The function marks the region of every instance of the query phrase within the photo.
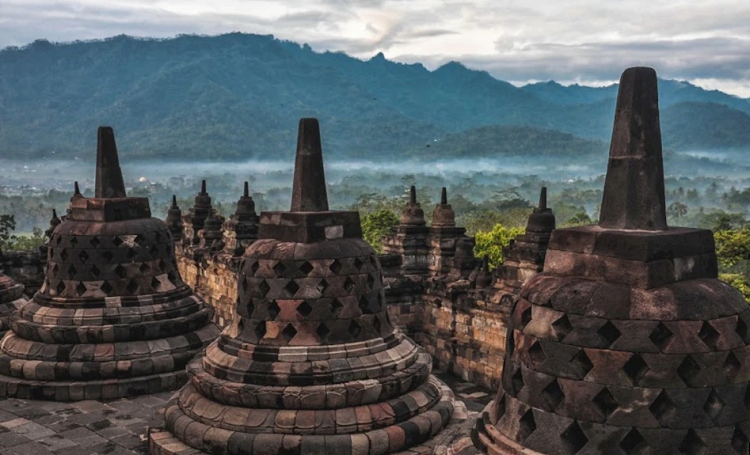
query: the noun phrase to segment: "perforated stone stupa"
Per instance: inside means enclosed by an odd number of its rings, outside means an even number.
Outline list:
[[[747,454],[750,435],[750,308],[738,292],[717,279],[717,263],[711,231],[667,227],[656,73],[650,68],[630,68],[622,74],[599,225],[555,230],[552,234],[543,272],[524,285],[509,320],[506,358],[500,391],[479,420],[474,436],[475,445],[488,454],[704,454]]]
[[[432,358],[394,327],[386,311],[380,266],[376,252],[363,240],[358,212],[330,211],[328,205],[318,122],[314,119],[304,119],[300,122],[291,212],[261,212],[257,241],[247,249],[240,268],[237,316],[205,354],[188,365],[190,381],[165,411],[166,430],[152,429],[149,442],[151,454],[204,453],[239,454],[383,454],[401,451],[429,440],[445,426],[453,412],[453,397],[449,389],[431,375]]]
[[[211,322],[211,311],[182,281],[175,262],[173,241],[166,223],[151,217],[148,199],[126,196],[112,128],[102,127],[98,132],[95,198],[84,198],[78,190],[71,200],[66,219],[53,229],[48,246],[48,262],[44,283],[39,292],[10,319],[12,331],[7,333],[0,343],[0,397],[70,401],[89,399],[110,399],[173,389],[186,381],[185,364],[218,335],[218,330]]]
[[[24,294],[24,286],[15,282],[13,279],[0,273],[0,338],[10,329],[10,324],[9,320],[12,313],[21,307],[26,301]]]

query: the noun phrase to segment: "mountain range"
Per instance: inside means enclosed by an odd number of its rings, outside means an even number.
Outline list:
[[[41,39],[21,48],[13,47],[0,50],[0,158],[86,157],[94,148],[96,126],[113,125],[122,154],[135,159],[217,160],[276,159],[294,154],[298,118],[314,116],[320,118],[326,154],[339,158],[388,159],[493,156],[535,154],[573,156],[605,147],[611,133],[617,87],[564,86],[552,81],[518,87],[453,61],[431,71],[421,65],[390,62],[381,53],[365,61],[340,53],[314,51],[308,46],[259,35],[234,33],[212,37],[185,35],[170,39],[147,39],[119,36],[103,40],[54,44]],[[750,101],[680,81],[659,80],[661,116],[664,147],[674,151],[750,150]]]

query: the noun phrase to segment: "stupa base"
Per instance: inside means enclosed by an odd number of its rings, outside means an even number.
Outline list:
[[[452,452],[458,455],[469,455],[473,453],[482,453],[490,455],[545,455],[527,448],[506,437],[495,428],[490,416],[494,414],[493,408],[496,401],[492,400],[483,410],[471,435],[471,439],[473,443],[473,447],[463,447],[459,450]]]
[[[463,403],[455,400],[453,393],[449,387],[434,377],[430,379],[439,382],[442,396],[437,404],[430,409],[407,420],[383,428],[355,433],[322,435],[308,435],[273,433],[268,432],[253,434],[213,427],[197,421],[182,413],[175,399],[166,406],[167,421],[171,431],[163,428],[150,428],[149,433],[149,451],[151,455],[199,455],[217,453],[232,455],[324,454],[349,455],[380,455],[404,453],[432,453],[438,436],[448,425],[454,415],[454,407],[464,407]]]
[[[118,379],[83,381],[33,381],[0,375],[0,398],[14,398],[28,400],[44,400],[62,402],[93,400],[105,401],[175,390],[183,386],[188,380],[186,371],[181,370],[167,373],[123,379]]]

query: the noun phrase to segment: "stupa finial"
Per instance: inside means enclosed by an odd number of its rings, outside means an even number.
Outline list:
[[[547,207],[547,189],[544,185],[541,189],[540,194],[538,208],[540,210],[545,210]]]
[[[329,211],[323,161],[319,122],[314,118],[304,118],[300,120],[293,186],[291,212]]]
[[[96,180],[95,181],[95,198],[122,198],[126,197],[125,187],[119,161],[113,129],[110,127],[103,126],[98,128],[97,149]]]
[[[447,205],[448,204],[447,199],[447,191],[446,187],[442,187],[441,194],[441,200],[440,204],[445,205]]]
[[[599,223],[601,227],[614,229],[651,230],[667,230],[666,216],[663,162],[659,115],[657,74],[653,68],[636,67],[625,70],[620,81],[609,159]]]

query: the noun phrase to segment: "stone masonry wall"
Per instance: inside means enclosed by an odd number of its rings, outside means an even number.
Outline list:
[[[10,252],[0,252],[0,271],[11,278],[18,283],[25,285],[24,293],[28,296],[33,296],[39,289],[43,283],[46,259],[40,252],[36,251]]]

